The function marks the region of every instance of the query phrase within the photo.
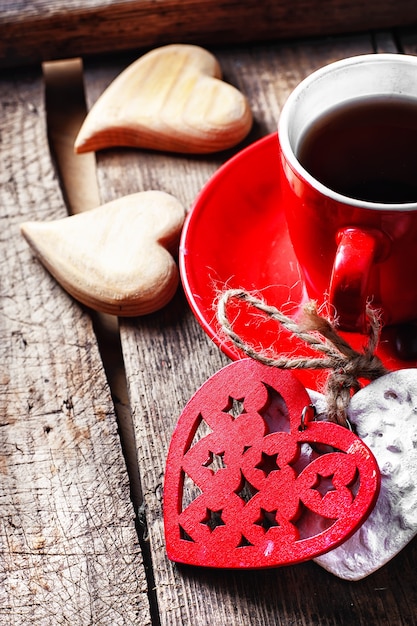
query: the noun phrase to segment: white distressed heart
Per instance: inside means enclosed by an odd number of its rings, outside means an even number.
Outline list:
[[[368,518],[352,537],[337,548],[313,560],[323,568],[342,579],[356,581],[364,578],[379,569],[399,553],[413,538],[417,533],[417,369],[408,369],[390,373],[374,381],[353,396],[348,409],[348,417],[356,432],[372,451],[378,463],[381,473],[381,487],[377,503]],[[319,412],[325,410],[324,397],[317,392],[308,391]]]
[[[186,153],[208,153],[222,150],[234,146],[246,136],[252,125],[252,114],[247,100],[239,90],[221,80],[221,68],[215,57],[202,47],[192,45],[172,44],[148,52],[128,67],[115,79],[92,107],[81,128],[75,142],[75,151],[79,153],[115,146],[127,146]]]
[[[173,257],[177,252],[180,235],[186,211],[176,198],[162,191],[147,191],[129,195],[86,212],[50,222],[27,222],[21,225],[21,231],[43,264],[66,291],[82,303],[98,311],[120,316],[132,316],[148,314],[166,305],[173,296],[179,283],[179,272]]]

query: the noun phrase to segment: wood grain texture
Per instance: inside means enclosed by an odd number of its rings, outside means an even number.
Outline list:
[[[2,0],[0,4],[0,64],[8,66],[103,52],[138,49],[170,43],[224,44],[364,31],[415,24],[417,20],[417,4],[412,0],[374,0],[349,2],[343,0],[271,0],[260,2],[256,0],[155,0],[65,0],[35,0],[31,2]]]
[[[118,76],[97,101],[86,118],[75,141],[75,152],[82,153],[112,147],[132,147],[191,154],[207,154],[233,147],[247,135],[252,125],[252,115],[246,99],[240,91],[221,79],[221,70],[215,57],[201,46],[178,44],[172,44],[153,49],[140,57]]]
[[[184,405],[201,384],[228,360],[208,338],[196,322],[180,289],[175,299],[163,310],[145,318],[119,321],[135,432],[159,612],[162,626],[197,625],[252,625],[335,626],[341,624],[406,626],[416,623],[417,606],[414,566],[417,554],[416,542],[407,547],[397,558],[373,576],[358,583],[350,584],[335,578],[311,562],[292,567],[257,572],[208,570],[174,565],[166,559],[162,517],[165,461],[172,432]],[[208,157],[193,158],[135,150],[112,149],[98,154],[98,177],[102,201],[108,201],[124,194],[147,189],[162,189],[177,196],[186,207],[191,206],[197,193],[219,165],[243,146],[275,129],[280,110],[288,94],[305,75],[323,64],[349,55],[372,52],[374,43],[365,36],[290,44],[283,43],[213,50],[219,59],[226,78],[248,96],[255,118],[255,124],[248,139],[234,150]],[[86,64],[85,80],[89,107],[109,83],[133,58],[129,57],[123,62],[114,60],[104,65]],[[384,34],[380,39],[384,47],[393,48],[393,40]]]
[[[150,624],[146,579],[134,523],[134,513],[129,497],[129,486],[111,399],[89,315],[65,294],[34,257],[19,231],[19,224],[26,219],[46,220],[65,216],[65,209],[52,165],[46,140],[42,76],[34,72],[3,73],[0,83],[2,158],[0,162],[0,213],[2,229],[0,252],[2,261],[0,315],[1,388],[0,399],[0,521],[0,623],[16,626],[62,624],[99,625]]]

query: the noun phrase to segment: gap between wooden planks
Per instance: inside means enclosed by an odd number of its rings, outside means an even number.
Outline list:
[[[89,210],[101,204],[96,177],[96,162],[94,152],[76,156],[73,146],[76,136],[86,114],[83,84],[83,67],[81,58],[44,63],[43,70],[45,85],[45,99],[49,142],[60,180],[69,215]],[[130,482],[132,502],[137,514],[142,501],[134,432],[131,415],[119,333],[118,317],[92,312],[91,314],[100,352],[111,392],[118,421],[120,436]]]

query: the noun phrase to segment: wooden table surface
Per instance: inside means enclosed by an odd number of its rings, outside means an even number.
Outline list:
[[[217,45],[224,43],[247,42],[333,34],[409,26],[417,24],[417,4],[412,0],[368,0],[366,2],[339,0],[265,0],[122,0],[0,0],[0,66],[6,66],[94,53],[135,49],[176,42]]]
[[[40,67],[29,67],[2,71],[0,78],[1,120],[0,202],[1,225],[0,378],[2,385],[0,397],[0,623],[14,626],[43,625],[226,625],[338,626],[342,624],[404,626],[417,624],[416,541],[412,541],[397,557],[370,577],[355,583],[343,582],[311,562],[289,567],[256,571],[229,571],[177,566],[166,558],[162,516],[162,491],[166,456],[173,429],[186,402],[206,379],[229,361],[198,326],[181,289],[165,310],[140,318],[114,320],[92,314],[64,292],[36,260],[19,232],[19,224],[27,219],[48,220],[65,216],[68,209],[83,210],[129,193],[157,188],[175,195],[189,209],[202,186],[225,160],[242,148],[243,144],[226,153],[195,157],[114,148],[86,158],[81,168],[75,157],[62,161],[59,150],[51,153],[47,130],[55,147],[70,147],[83,112],[81,85],[58,79],[45,102],[45,80]],[[389,51],[417,54],[417,33],[410,29],[329,37],[212,47],[224,70],[225,78],[248,95],[256,123],[244,146],[275,130],[281,106],[300,79],[321,65],[354,54]],[[83,71],[87,109],[122,69],[141,53],[137,52],[85,60]],[[72,125],[64,112],[71,102],[67,89],[75,89]],[[54,109],[54,117],[47,116],[46,103]],[[86,175],[96,168],[97,182]],[[46,68],[49,79],[56,69]]]

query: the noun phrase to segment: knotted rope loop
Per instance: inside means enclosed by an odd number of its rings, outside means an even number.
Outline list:
[[[366,344],[361,352],[356,351],[344,338],[340,336],[331,322],[317,312],[317,302],[311,301],[305,304],[300,320],[296,322],[271,305],[243,290],[231,289],[220,294],[217,305],[217,318],[223,333],[231,340],[234,345],[248,356],[270,366],[285,369],[330,369],[325,391],[328,419],[345,426],[347,422],[346,412],[351,396],[361,388],[360,379],[374,380],[388,372],[375,352],[378,345],[381,330],[379,318],[376,311],[368,306],[366,312],[369,330]],[[271,356],[265,352],[257,350],[235,332],[227,314],[227,304],[232,299],[237,299],[246,303],[263,313],[267,318],[275,320],[294,336],[322,355],[316,358],[311,356],[303,357]]]

